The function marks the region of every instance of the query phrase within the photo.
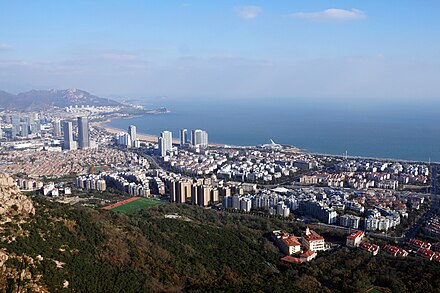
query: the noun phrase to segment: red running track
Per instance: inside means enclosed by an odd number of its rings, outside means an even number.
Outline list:
[[[106,206],[101,209],[105,210],[109,210],[119,206],[127,203],[130,202],[134,201],[140,198],[141,197],[134,197],[127,199],[107,206]]]

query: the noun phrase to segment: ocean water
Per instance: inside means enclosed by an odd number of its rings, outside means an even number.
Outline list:
[[[122,118],[114,119],[108,125],[125,131],[131,123],[136,125],[139,133],[158,134],[165,129],[173,132],[173,137],[178,137],[180,129],[185,128],[189,130],[198,128],[208,130],[209,142],[236,145],[255,145],[268,143],[271,138],[277,143],[293,145],[310,152],[342,155],[347,151],[348,155],[424,161],[440,161],[440,105],[436,103],[420,105],[416,103],[398,104],[359,103],[355,104],[333,103],[314,103],[305,101],[269,100],[253,101],[185,101],[170,100],[152,103],[146,103],[146,107],[168,107],[172,113],[157,115],[148,115],[126,119]]]

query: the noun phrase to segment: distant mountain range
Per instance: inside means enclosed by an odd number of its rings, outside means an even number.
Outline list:
[[[0,90],[0,108],[3,108],[13,110],[25,110],[30,111],[43,110],[52,107],[65,107],[77,105],[104,106],[117,106],[122,104],[111,99],[101,98],[82,90],[76,89],[55,90],[33,90],[26,92],[20,93],[16,95]]]

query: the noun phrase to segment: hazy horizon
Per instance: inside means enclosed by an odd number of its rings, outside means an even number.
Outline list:
[[[36,2],[5,2],[0,13],[0,67],[0,89],[15,93],[31,89],[64,88],[80,88],[100,96],[122,96],[131,98],[165,96],[183,99],[235,99],[250,100],[271,97],[294,100],[298,97],[318,101],[344,101],[349,102],[366,100],[398,102],[405,101],[436,101],[440,96],[440,85],[437,81],[440,74],[440,36],[436,31],[440,24],[436,13],[440,7],[437,1],[414,2],[410,1],[359,1],[355,3],[318,1],[300,1],[293,3],[286,1],[221,2],[173,1],[162,3],[95,1],[79,1],[72,3],[40,1]]]

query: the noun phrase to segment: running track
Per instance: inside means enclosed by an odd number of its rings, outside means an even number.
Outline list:
[[[136,200],[140,198],[141,197],[134,197],[127,199],[107,206],[106,206],[101,209],[105,210],[109,210],[122,205]]]

